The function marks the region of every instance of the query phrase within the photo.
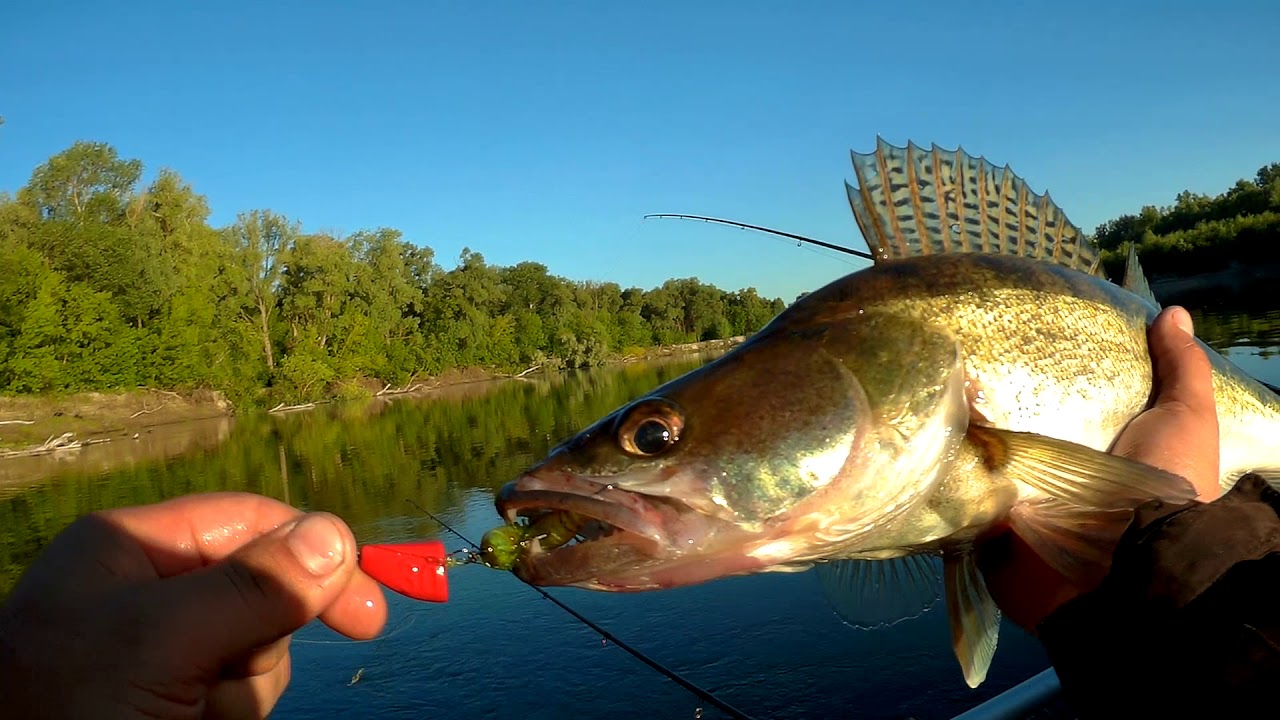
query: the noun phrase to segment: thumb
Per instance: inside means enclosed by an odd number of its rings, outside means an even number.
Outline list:
[[[216,676],[225,665],[242,659],[250,652],[283,638],[317,617],[336,599],[352,576],[356,565],[355,539],[345,524],[329,513],[312,513],[301,517],[249,543],[219,563],[194,572],[159,581],[146,617],[155,621],[158,631],[152,635],[167,645],[157,649],[159,657],[207,676]]]
[[[1118,438],[1112,452],[1182,476],[1194,485],[1201,500],[1210,502],[1219,495],[1219,441],[1212,366],[1207,354],[1194,337],[1191,318],[1184,309],[1173,305],[1157,316],[1149,331],[1149,346],[1154,368],[1153,382],[1155,395],[1151,408],[1135,418]]]
[[[1184,406],[1188,412],[1199,415],[1216,417],[1210,360],[1195,339],[1192,319],[1186,309],[1173,305],[1161,313],[1153,324],[1149,336],[1149,345],[1154,365],[1157,394],[1156,405],[1173,404]]]

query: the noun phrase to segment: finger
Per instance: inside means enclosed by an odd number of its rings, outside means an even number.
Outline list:
[[[301,516],[300,510],[270,498],[250,493],[223,492],[191,495],[152,505],[119,509],[100,513],[100,517],[132,536],[145,552],[162,578],[217,563],[249,542]],[[385,597],[377,583],[358,569],[346,590],[320,617],[331,628],[352,638],[368,639],[376,636],[385,625],[387,613]]]
[[[156,656],[193,669],[200,677],[217,677],[222,667],[297,630],[326,610],[342,594],[356,568],[355,541],[345,524],[328,513],[313,513],[252,542],[216,565],[156,583],[156,591],[145,596],[157,628],[153,636],[165,646],[156,648]]]
[[[363,640],[376,637],[386,625],[388,612],[386,598],[379,584],[357,568],[353,573],[344,590],[332,604],[320,614],[319,618],[332,629],[351,638]]]
[[[148,580],[156,576],[147,555],[127,535],[94,513],[77,519],[62,530],[24,571],[10,594],[10,602],[56,614],[64,602],[76,603],[88,594],[119,586],[121,578]]]
[[[286,689],[291,679],[291,657],[286,653],[275,666],[266,672],[249,678],[222,681],[213,686],[206,697],[206,706],[203,718],[207,720],[261,720],[269,715]]]
[[[215,563],[257,537],[301,515],[300,510],[266,497],[248,493],[209,493],[188,496],[156,504],[94,512],[77,519],[54,538],[15,586],[14,595],[23,596],[31,588],[40,588],[49,596],[65,591],[73,594],[118,584],[121,579],[138,581],[170,576]],[[60,582],[63,577],[75,579],[72,583]]]
[[[267,673],[277,666],[283,657],[289,654],[290,645],[293,636],[290,634],[263,647],[253,650],[242,658],[224,665],[222,669],[222,677],[229,679],[243,679]]]
[[[225,492],[190,495],[155,504],[104,511],[96,515],[130,535],[146,553],[161,577],[171,576],[216,563],[255,539],[301,516],[303,511],[271,498],[250,493]]]
[[[1123,432],[1113,448],[1114,453],[1138,460],[1184,477],[1194,485],[1201,500],[1209,502],[1220,495],[1218,424],[1213,391],[1212,367],[1204,350],[1187,330],[1192,328],[1190,317],[1181,307],[1169,307],[1158,316],[1149,333],[1149,345],[1153,359],[1155,399],[1151,408],[1137,417]]]
[[[1206,420],[1212,415],[1216,426],[1216,410],[1212,379],[1212,367],[1208,357],[1194,337],[1193,320],[1184,308],[1172,306],[1163,311],[1153,324],[1149,334],[1149,346],[1155,368],[1155,380],[1158,393],[1156,405],[1179,404]]]

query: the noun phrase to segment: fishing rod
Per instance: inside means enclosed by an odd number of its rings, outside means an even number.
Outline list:
[[[645,214],[644,219],[655,218],[667,218],[697,220],[705,222],[719,224],[762,232],[805,242],[836,251],[854,255],[869,260],[875,260],[874,256],[869,253],[788,232],[731,220],[697,215],[674,213]]]
[[[544,590],[521,579],[528,586],[559,607],[578,621],[596,632],[607,641],[611,642],[709,704],[719,709],[736,720],[754,720],[750,716],[649,657],[639,650],[626,643],[550,594]],[[425,515],[479,552],[481,548],[446,522],[410,499],[405,500]]]
[[[695,220],[752,230],[784,237],[872,260],[876,259],[871,254],[836,244],[810,238],[800,235],[770,228],[726,219],[682,213],[655,213],[645,215],[643,219],[656,218],[662,219],[666,218]],[[1272,392],[1280,397],[1280,388],[1257,378],[1253,378],[1258,382]]]

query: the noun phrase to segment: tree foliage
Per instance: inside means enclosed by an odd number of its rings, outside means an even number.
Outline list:
[[[488,264],[480,253],[464,248],[453,270],[440,267],[433,251],[386,227],[362,230],[345,237],[304,232],[299,224],[265,208],[243,212],[227,228],[210,227],[208,203],[175,172],[164,168],[143,188],[141,162],[122,158],[106,143],[78,142],[41,164],[15,196],[0,199],[0,392],[37,393],[119,389],[144,385],[173,389],[216,388],[240,405],[320,399],[363,386],[403,383],[454,368],[479,367],[505,372],[533,366],[586,367],[651,346],[746,335],[760,328],[784,307],[782,300],[761,298],[754,289],[726,292],[693,278],[674,279],[648,290],[604,282],[574,282],[552,274],[545,265],[529,261],[506,267]]]
[[[1122,274],[1128,243],[1136,243],[1144,270],[1150,275],[1188,275],[1225,269],[1237,263],[1262,264],[1280,264],[1280,162],[1260,167],[1253,179],[1240,179],[1230,188],[1215,197],[1186,191],[1179,193],[1170,207],[1145,206],[1136,214],[1126,214],[1102,224],[1095,231],[1094,240],[1104,252],[1104,265],[1114,278]]]

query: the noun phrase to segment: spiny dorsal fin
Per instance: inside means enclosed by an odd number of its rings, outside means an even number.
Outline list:
[[[1146,277],[1139,263],[1136,243],[1129,242],[1128,254],[1122,286],[1152,303],[1157,309],[1161,307],[1150,288]]]
[[[878,138],[875,153],[850,153],[859,186],[845,185],[856,221],[877,261],[913,256],[964,252],[1020,255],[1041,259],[1101,277],[1100,252],[1065,215],[1048,194],[1037,194],[1008,167],[994,167],[983,157],[973,158],[961,148],[951,152],[934,145],[927,151],[910,142],[902,149]]]

